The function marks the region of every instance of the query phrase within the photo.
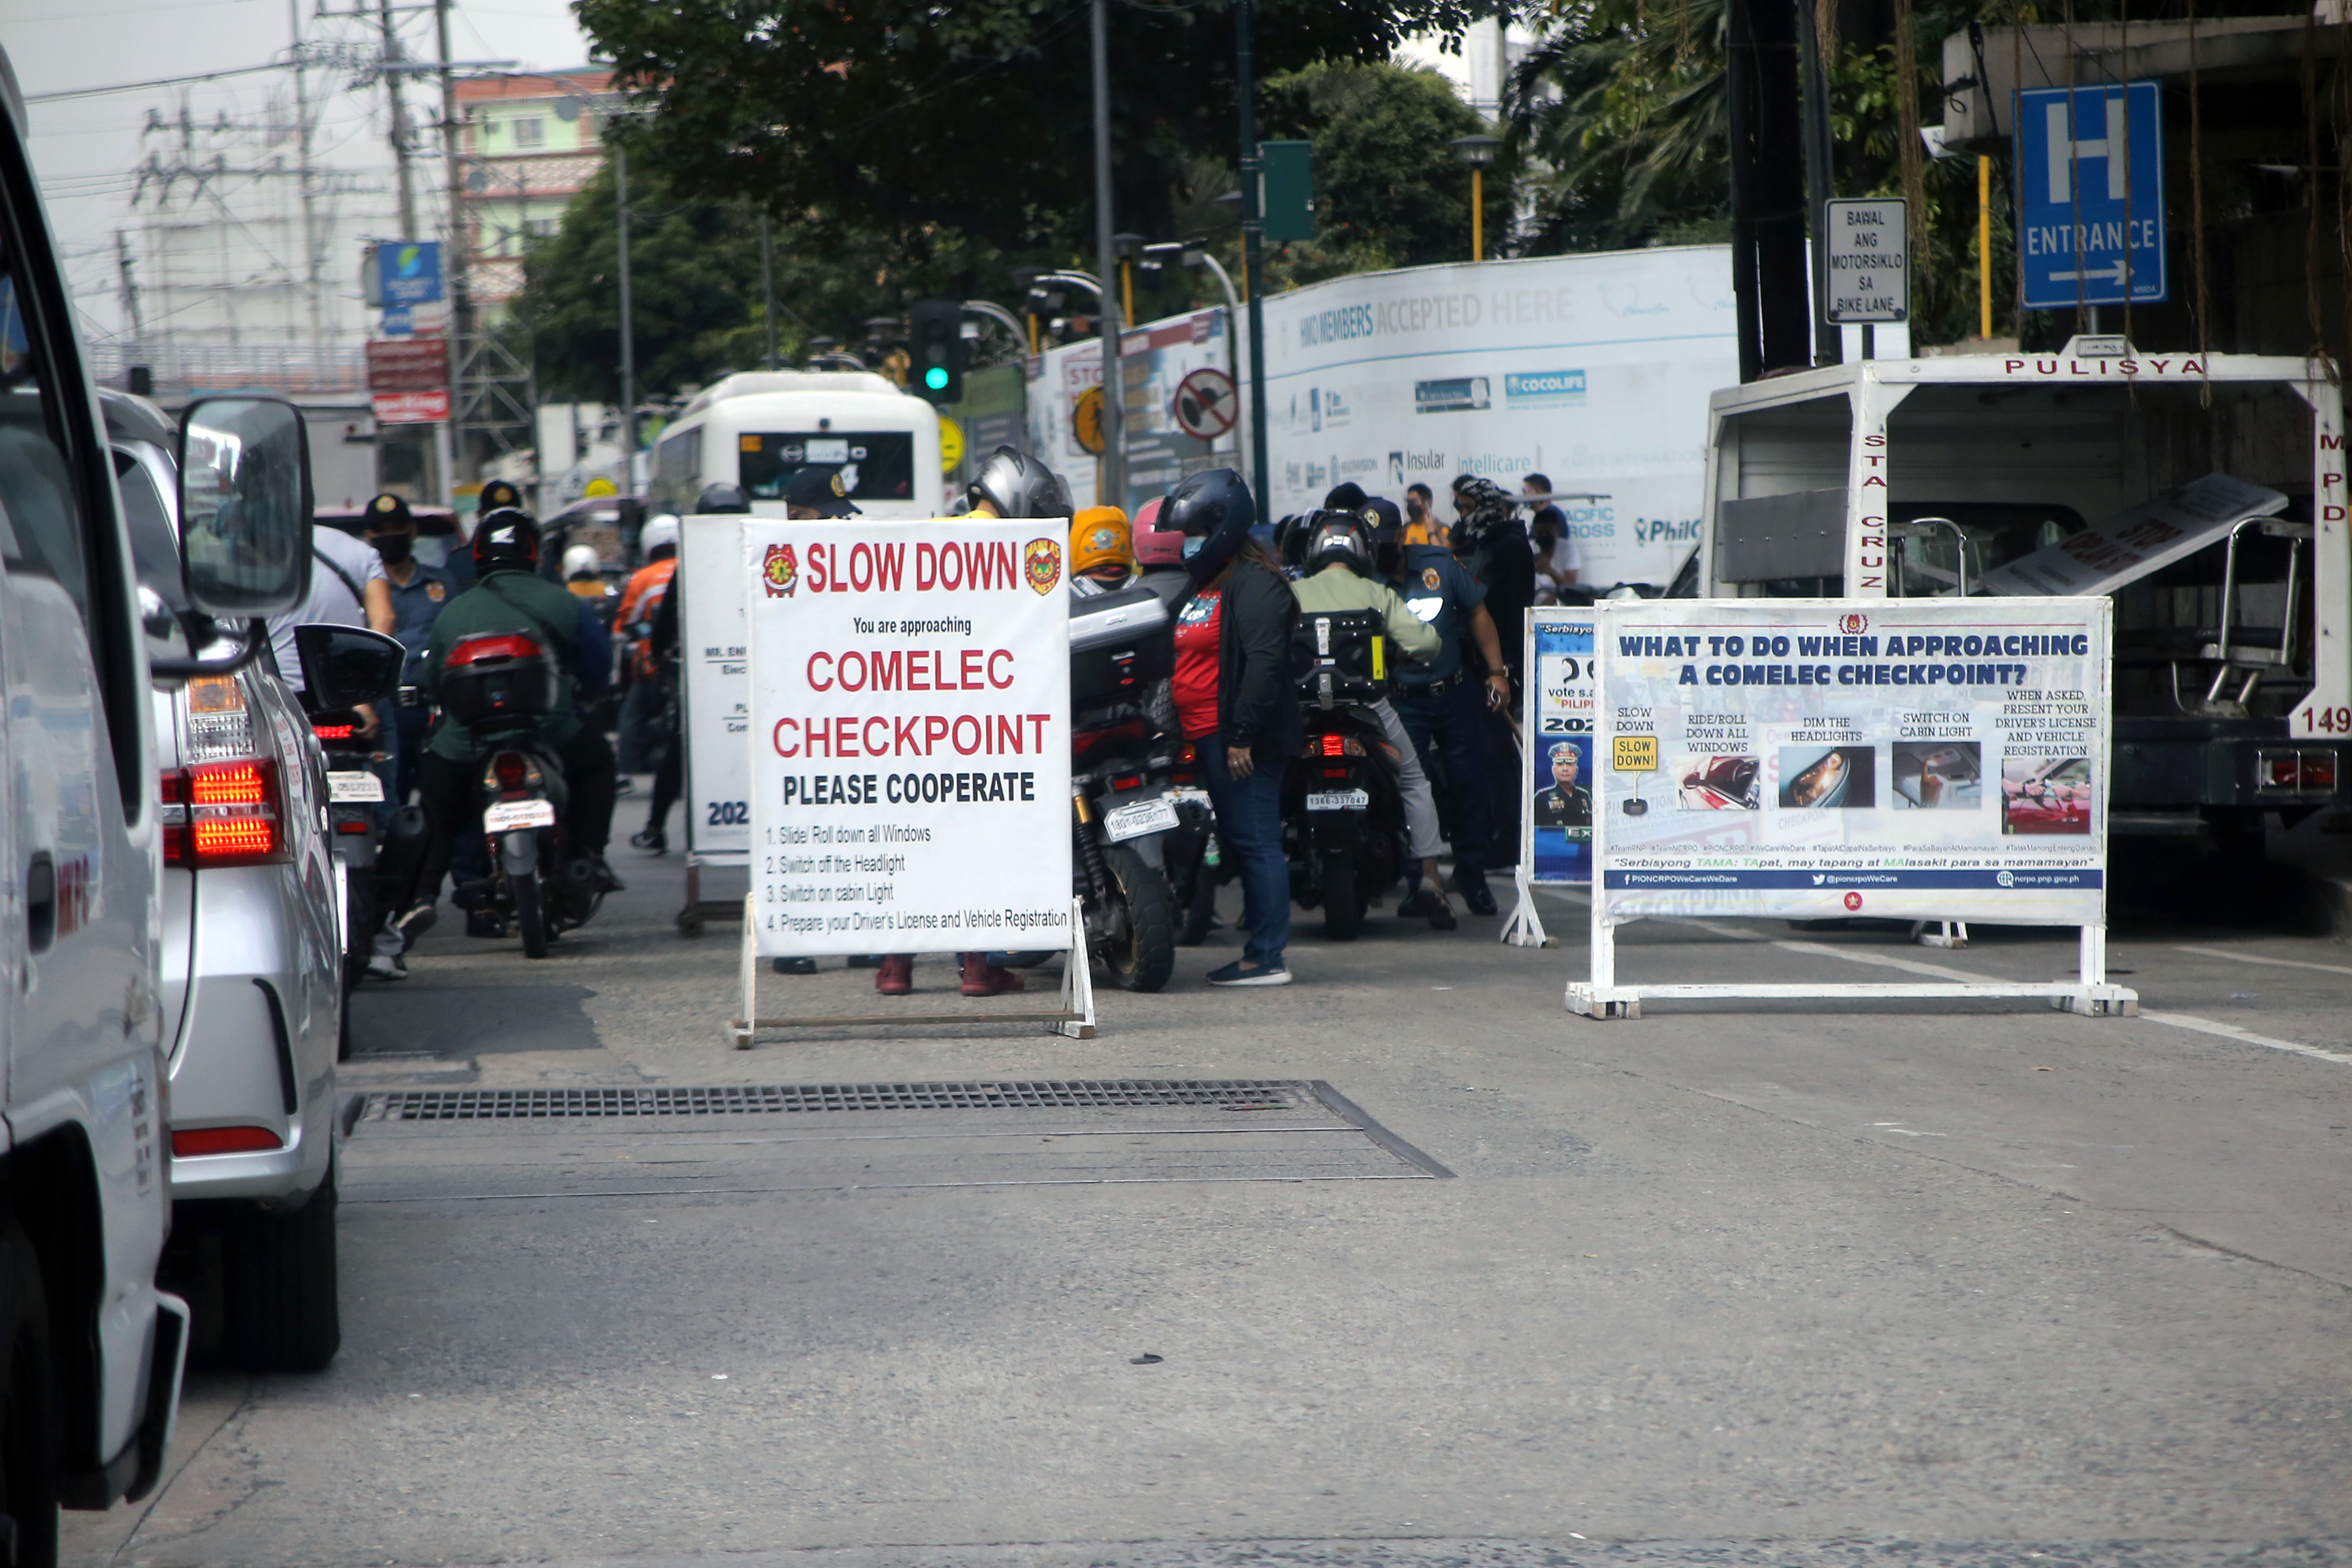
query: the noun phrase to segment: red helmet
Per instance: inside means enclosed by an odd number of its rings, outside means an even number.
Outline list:
[[[1164,499],[1155,499],[1146,502],[1139,509],[1131,527],[1131,541],[1139,563],[1143,566],[1181,566],[1183,563],[1183,535],[1178,531],[1163,527],[1160,521],[1165,504]]]

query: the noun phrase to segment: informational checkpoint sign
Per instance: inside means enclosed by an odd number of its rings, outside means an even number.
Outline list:
[[[1590,881],[1595,773],[1593,761],[1592,616],[1588,609],[1538,608],[1530,614],[1528,668],[1535,674],[1526,694],[1527,758],[1531,775],[1523,793],[1522,842],[1531,847],[1531,881],[1542,883],[1585,883]]]
[[[1872,917],[2093,926],[2103,922],[2110,731],[2110,599],[1874,601],[1659,600],[1596,605],[1596,772],[1592,786],[1597,919],[1613,924],[1651,916]]]
[[[1068,635],[1064,521],[965,519],[909,522],[746,521],[743,568],[751,644],[751,884],[758,952],[764,956],[1059,948],[1069,944],[1072,901],[1068,712]]]
[[[681,550],[677,588],[680,595],[680,656],[685,676],[686,810],[688,846],[695,858],[729,864],[750,852],[748,637],[745,621],[746,586],[740,568],[745,516],[739,514],[690,515],[681,520]]]

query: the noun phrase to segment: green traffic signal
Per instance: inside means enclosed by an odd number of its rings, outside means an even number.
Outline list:
[[[950,379],[949,370],[944,366],[934,365],[926,371],[924,377],[926,386],[934,391],[942,391],[946,389]]]

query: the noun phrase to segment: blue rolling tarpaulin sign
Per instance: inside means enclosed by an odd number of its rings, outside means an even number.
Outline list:
[[[2161,301],[2167,299],[2160,95],[2157,82],[2019,90],[2015,99],[2018,255],[2024,306],[2037,309]]]

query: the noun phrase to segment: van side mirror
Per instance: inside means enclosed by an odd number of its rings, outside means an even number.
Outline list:
[[[386,700],[395,690],[406,655],[404,646],[394,638],[362,628],[326,624],[305,624],[295,628],[296,648],[310,706],[321,711],[352,708],[359,704]]]
[[[310,591],[313,500],[306,427],[299,409],[279,398],[241,397],[200,398],[183,416],[178,457],[181,548],[189,603],[197,612],[226,619],[257,619],[290,611],[304,602]]]

